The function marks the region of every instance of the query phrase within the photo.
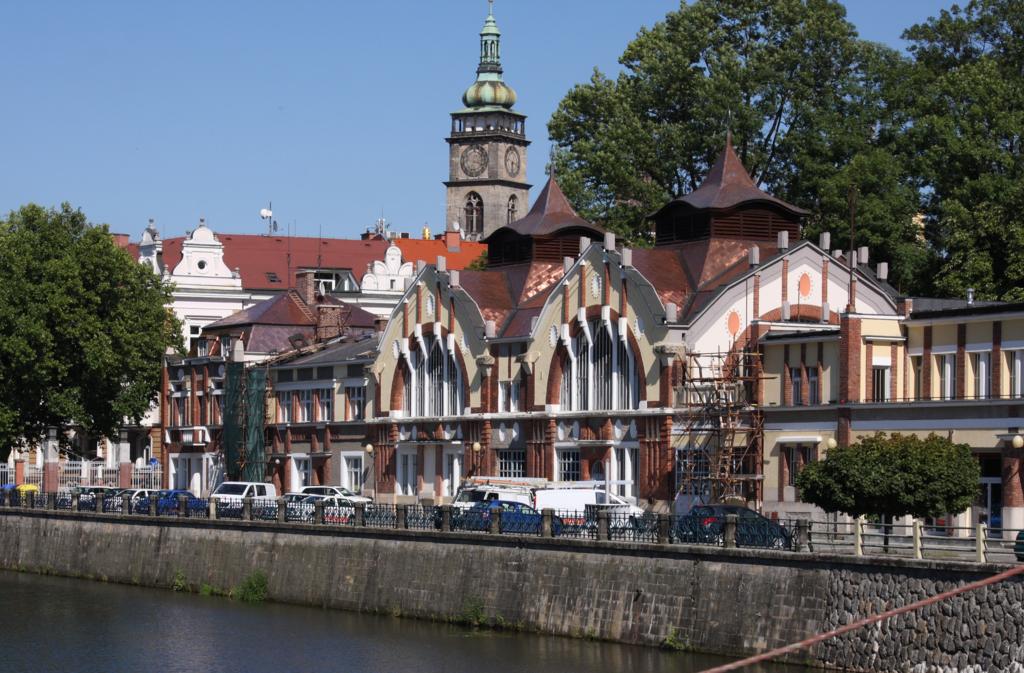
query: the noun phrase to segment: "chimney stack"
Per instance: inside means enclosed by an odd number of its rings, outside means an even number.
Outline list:
[[[304,270],[296,273],[295,277],[296,281],[295,288],[305,304],[312,307],[316,302],[315,272],[311,270]]]
[[[666,312],[666,323],[673,323],[677,322],[678,318],[678,309],[676,304],[672,302],[668,302],[665,306]]]
[[[972,306],[974,303],[974,288],[967,288],[966,292],[967,296],[966,300],[968,306]]]

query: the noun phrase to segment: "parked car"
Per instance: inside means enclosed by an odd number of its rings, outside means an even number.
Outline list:
[[[493,512],[501,509],[501,533],[513,533],[540,534],[542,527],[542,514],[532,507],[522,503],[511,501],[496,500],[487,502],[480,502],[467,509],[453,509],[451,525],[453,530],[486,531],[490,529]],[[552,533],[557,536],[561,533],[563,525],[561,518],[555,515],[552,519]]]
[[[195,497],[190,491],[183,489],[169,489],[158,492],[157,513],[160,515],[174,514],[181,515],[179,497],[183,495],[187,497],[187,508],[189,513],[196,512],[205,512],[208,504],[204,501]]]
[[[372,502],[371,498],[359,495],[342,486],[322,486],[306,486],[301,489],[301,493],[308,495],[339,496],[345,498],[352,504],[359,503],[368,504]]]
[[[776,549],[790,549],[792,545],[792,534],[786,528],[754,511],[740,505],[698,505],[685,515],[677,518],[674,533],[677,540],[684,543],[717,544],[722,543],[725,515],[734,514],[738,516],[736,537],[737,547],[758,547]]]
[[[314,510],[310,509],[309,505],[315,506],[315,502],[323,502],[325,523],[342,524],[352,523],[355,513],[354,503],[346,497],[331,495],[310,494],[299,504],[303,506],[303,520],[313,521]]]
[[[235,501],[240,504],[243,498],[247,497],[258,498],[277,498],[276,486],[267,483],[257,482],[225,481],[220,484],[209,497],[217,501]]]
[[[1015,541],[1014,551],[1017,561],[1024,562],[1024,529],[1017,534]]]

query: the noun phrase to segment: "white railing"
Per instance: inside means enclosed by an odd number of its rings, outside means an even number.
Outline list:
[[[132,487],[139,489],[159,489],[163,487],[162,474],[162,470],[160,466],[146,466],[142,467],[133,467],[132,472]]]
[[[58,464],[58,490],[65,491],[82,486],[96,486],[119,487],[119,466],[110,467],[102,463],[86,461],[65,461]]]
[[[43,491],[43,469],[35,465],[25,465],[25,483],[37,485]]]
[[[15,480],[14,468],[4,463],[0,465],[0,486],[7,484],[13,484]]]

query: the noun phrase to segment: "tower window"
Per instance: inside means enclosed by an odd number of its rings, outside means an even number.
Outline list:
[[[483,215],[484,217],[482,198],[475,192],[470,192],[466,198],[465,207],[465,216],[466,232],[472,234],[481,233],[483,228]]]
[[[507,215],[507,223],[510,224],[514,222],[518,219],[517,215],[518,207],[518,198],[513,194],[508,200]]]

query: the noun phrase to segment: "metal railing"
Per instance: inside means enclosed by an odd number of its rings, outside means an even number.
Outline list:
[[[132,470],[131,481],[132,488],[141,489],[158,489],[162,488],[163,480],[163,474],[161,466],[148,466],[140,467],[133,466]]]
[[[3,489],[0,507],[93,512],[114,515],[219,519],[340,526],[358,528],[399,529],[659,544],[752,548],[836,555],[1011,563],[1024,560],[1024,532],[1018,529],[995,529],[981,524],[972,527],[926,526],[920,520],[905,524],[871,524],[859,519],[849,521],[769,520],[731,515],[723,517],[674,516],[650,513],[640,515],[604,510],[545,510],[541,512],[443,506],[357,504],[350,506],[327,506],[323,503],[287,503],[282,499],[209,500],[190,497],[158,500],[156,496],[134,500],[124,496],[73,492],[43,493]]]

